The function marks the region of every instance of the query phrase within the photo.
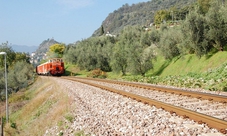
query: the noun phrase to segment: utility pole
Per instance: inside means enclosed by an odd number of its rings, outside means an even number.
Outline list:
[[[8,95],[7,82],[7,72],[6,59],[7,53],[5,52],[0,52],[0,55],[4,55],[5,65],[5,75],[4,73],[5,81],[5,89],[6,93],[5,91],[6,95],[6,122],[8,123],[9,118],[9,114],[8,103]]]

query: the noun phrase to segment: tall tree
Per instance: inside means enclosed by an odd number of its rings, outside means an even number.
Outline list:
[[[208,26],[204,16],[200,14],[199,15],[197,10],[190,12],[187,18],[184,22],[181,27],[182,35],[183,33],[184,43],[186,44],[181,44],[185,50],[188,50],[188,52],[193,53],[194,53],[199,57],[200,57],[205,54],[210,50],[210,46],[205,36],[206,32],[206,31],[208,28]]]
[[[56,57],[62,57],[65,49],[66,48],[65,44],[61,43],[63,44],[57,44],[59,43],[55,44],[54,44],[49,47],[49,51],[48,54],[51,58]]]
[[[180,53],[178,45],[181,41],[181,34],[179,29],[175,28],[171,28],[169,29],[164,31],[160,39],[160,44],[159,42],[158,48],[161,50],[162,54],[165,58],[166,59],[172,59],[172,58],[177,56],[181,54]]]
[[[125,75],[126,75],[127,68],[128,62],[128,53],[126,49],[127,44],[123,43],[126,41],[122,41],[122,40],[120,41],[114,46],[112,55],[111,60],[111,66],[113,70],[113,71],[118,72],[122,72],[123,77]]]
[[[156,58],[155,57],[153,54],[152,48],[149,46],[145,46],[141,44],[140,43],[135,41],[135,42],[132,43],[130,47],[128,47],[129,53],[128,63],[130,72],[134,73],[135,74],[139,74],[143,76],[145,76],[145,73],[149,70],[153,68],[152,59]]]
[[[100,36],[104,34],[104,27],[105,26],[101,25],[100,30]]]
[[[8,42],[4,43],[3,42],[0,46],[0,52],[6,52],[7,53],[6,57],[7,55],[7,66],[10,66],[15,60],[16,55],[13,49],[8,44]],[[3,66],[4,66],[4,58],[3,60],[4,56],[2,55],[0,55],[0,67]]]
[[[151,42],[157,46],[160,40],[161,35],[159,30],[155,29],[151,29],[150,36],[150,38]]]
[[[210,8],[210,9],[206,15],[206,19],[209,26],[209,29],[207,33],[206,34],[207,38],[211,41],[212,41],[214,47],[220,50],[223,50],[224,47],[227,43],[227,21],[225,17],[226,17],[226,11],[227,11],[225,7],[221,5],[216,1],[215,1],[210,4],[212,4]]]
[[[165,21],[170,20],[172,16],[171,16],[169,11],[167,10],[160,10],[156,12],[154,18],[155,25],[156,24],[160,24],[164,22]]]

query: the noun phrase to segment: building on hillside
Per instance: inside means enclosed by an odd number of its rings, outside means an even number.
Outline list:
[[[106,36],[112,37],[116,37],[116,35],[113,35],[109,33],[109,30],[106,34]]]

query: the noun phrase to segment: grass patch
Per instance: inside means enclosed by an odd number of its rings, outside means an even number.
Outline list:
[[[12,96],[10,106],[15,103],[22,102],[26,101],[26,103],[21,107],[17,110],[13,112],[10,112],[10,121],[9,125],[6,125],[4,129],[6,135],[24,135],[43,135],[45,132],[47,128],[49,128],[54,125],[59,125],[63,127],[63,122],[64,118],[63,118],[69,111],[69,105],[71,100],[66,93],[62,91],[65,89],[60,87],[62,86],[58,86],[54,81],[50,80],[48,80],[48,77],[44,77],[46,78],[38,79],[32,86],[30,89],[22,93],[20,92],[18,95]]]
[[[68,114],[64,116],[66,120],[72,123],[74,118],[71,114]]]
[[[227,52],[225,51],[221,52],[218,52],[214,54],[210,57],[208,58],[205,56],[198,58],[196,55],[192,54],[187,55],[180,58],[174,58],[172,61],[164,60],[164,58],[160,57],[157,58],[157,61],[154,62],[154,70],[149,71],[148,74],[149,75],[160,76],[179,75],[186,75],[189,73],[203,73],[211,69],[213,69],[219,67],[225,62],[227,61]]]

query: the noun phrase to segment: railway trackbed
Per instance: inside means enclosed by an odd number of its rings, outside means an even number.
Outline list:
[[[226,105],[227,101],[227,97],[225,96],[217,95],[206,93],[187,91],[178,89],[163,87],[149,85],[145,84],[126,82],[115,81],[111,80],[107,80],[87,78],[64,77],[60,77],[62,78],[79,82],[100,88],[106,90],[125,96],[143,103],[161,108],[165,110],[183,117],[191,119],[201,124],[204,123],[208,125],[209,127],[218,129],[221,132],[225,134],[227,133],[227,109]],[[137,92],[138,88],[143,89],[146,95],[141,95],[140,92],[141,90]],[[130,86],[132,89],[125,89],[121,86]],[[115,84],[114,89],[110,84]],[[210,109],[204,111],[205,107]],[[117,83],[120,87],[116,87]],[[164,94],[169,94],[165,97]],[[192,108],[193,105],[197,108]],[[174,98],[178,96],[180,98]],[[173,100],[173,103],[169,102]]]

